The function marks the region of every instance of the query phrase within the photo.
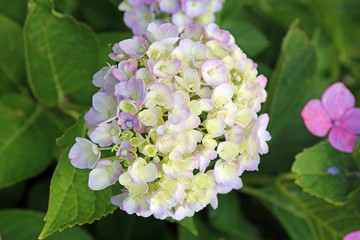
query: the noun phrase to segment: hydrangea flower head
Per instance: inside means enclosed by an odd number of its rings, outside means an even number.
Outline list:
[[[330,144],[337,150],[349,153],[353,151],[355,144],[357,134],[360,134],[360,108],[355,108],[355,99],[352,93],[347,89],[343,83],[337,82],[326,89],[322,96],[321,100],[317,99],[310,100],[303,109],[301,115],[303,118],[306,126],[310,132],[316,136],[321,137],[326,136],[330,129],[329,138]]]
[[[152,215],[160,220],[169,217],[178,220],[190,216],[210,204],[217,208],[217,194],[225,194],[232,190],[241,188],[243,184],[240,177],[244,171],[253,171],[258,169],[260,155],[268,152],[267,142],[272,138],[266,129],[269,121],[268,114],[258,115],[262,104],[266,99],[266,77],[258,74],[256,64],[248,58],[235,43],[230,33],[213,24],[202,27],[198,25],[188,25],[180,34],[177,27],[168,23],[162,25],[150,24],[145,38],[134,37],[133,39],[121,41],[109,56],[117,61],[116,65],[104,68],[94,75],[94,85],[101,89],[94,95],[93,106],[85,116],[91,141],[84,138],[78,138],[69,155],[72,164],[79,168],[90,168],[89,187],[94,190],[99,190],[119,182],[122,194],[112,197],[111,202],[128,213],[146,217]],[[136,5],[142,1],[130,1]],[[166,7],[167,2],[163,1],[161,6]]]
[[[204,25],[215,21],[215,13],[221,10],[224,0],[135,0],[124,0],[118,7],[120,11],[124,11],[124,22],[132,30],[134,34],[140,36],[146,33],[148,24],[152,23],[161,24],[169,21],[181,29],[193,23],[197,23]],[[170,30],[164,25],[164,32],[168,32]],[[133,42],[135,45],[135,40],[127,41],[128,42]],[[195,29],[188,29],[192,32]],[[116,52],[113,56],[117,56]],[[150,37],[149,40],[153,40]],[[127,53],[126,50],[122,50]],[[134,58],[134,55],[130,56]]]

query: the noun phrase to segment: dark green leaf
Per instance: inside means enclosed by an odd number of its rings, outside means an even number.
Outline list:
[[[141,239],[154,240],[166,239],[167,234],[170,234],[167,228],[167,225],[165,221],[156,219],[152,217],[144,218],[135,215],[137,214],[129,215],[124,211],[120,210],[116,210],[114,213],[103,218],[95,223],[96,238],[99,240],[107,240],[112,239],[116,236],[121,236],[121,240],[137,240]],[[174,236],[170,235],[171,237],[167,239],[174,239]]]
[[[257,240],[261,239],[260,235],[256,228],[248,222],[248,220],[243,216],[241,207],[240,206],[240,200],[235,191],[224,195],[218,195],[219,207],[215,210],[209,207],[208,212],[210,220],[212,227],[221,232],[228,235],[233,239],[246,240]]]
[[[302,109],[304,102],[304,97],[309,86],[311,86],[311,79],[316,69],[316,56],[314,47],[304,32],[297,27],[297,22],[294,22],[285,37],[282,44],[281,54],[274,72],[269,82],[268,91],[268,95],[269,97],[265,106],[266,110],[270,115],[270,122],[269,129],[273,136],[274,137],[289,120],[295,112],[300,112],[299,109]]]
[[[52,3],[48,0],[31,0],[29,3],[29,11],[24,28],[24,32],[27,74],[29,83],[35,96],[43,103],[48,106],[53,106],[64,101],[64,96],[81,88],[89,84],[94,71],[96,71],[99,51],[98,39],[91,29],[84,24],[77,22],[71,17],[54,12]]]
[[[27,0],[19,0],[15,1],[9,0],[1,0],[0,3],[0,13],[1,13],[12,19],[16,21],[20,24],[24,24],[23,23],[25,19],[27,6]]]
[[[43,214],[41,213],[27,210],[15,209],[5,210],[0,211],[0,231],[2,239],[11,240],[28,240],[37,239],[42,226],[43,226]],[[66,229],[65,231],[57,233],[46,239],[53,240],[75,239],[77,240],[91,240],[92,238],[89,234],[80,228],[76,227],[70,229]]]
[[[36,175],[44,170],[48,166],[51,161],[51,149],[52,145],[51,138],[42,128],[41,122],[45,120],[42,107],[36,105],[31,101],[25,97],[20,95],[5,95],[0,98],[0,157],[0,188],[8,186],[20,181]]]
[[[7,93],[13,90],[18,90],[24,93],[26,92],[24,85],[27,83],[25,83],[24,50],[23,44],[22,30],[21,26],[16,22],[5,16],[0,13],[0,31],[1,35],[0,40],[0,50],[1,54],[0,63],[0,78],[1,82],[0,93],[1,94]],[[0,3],[0,9],[2,8]]]
[[[235,37],[236,43],[248,56],[253,57],[257,55],[263,51],[269,44],[269,43],[266,37],[262,32],[249,22],[245,21],[246,20],[239,21],[236,19],[227,19],[221,23],[221,28],[231,31],[229,32]]]

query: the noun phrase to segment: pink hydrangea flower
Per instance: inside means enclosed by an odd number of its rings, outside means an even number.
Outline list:
[[[359,231],[355,231],[348,234],[342,239],[344,240],[359,240],[360,238],[360,229]]]
[[[326,89],[322,96],[321,100],[317,99],[310,100],[305,106],[301,113],[307,128],[314,136],[322,137],[326,136],[330,129],[329,138],[330,144],[337,150],[349,153],[353,151],[356,139],[356,135],[360,133],[360,108],[355,108],[355,99],[352,93],[346,87],[343,83],[337,82]]]

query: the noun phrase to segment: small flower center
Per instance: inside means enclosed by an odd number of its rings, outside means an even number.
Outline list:
[[[120,153],[121,156],[126,156],[128,151],[126,149],[122,149]]]
[[[164,99],[159,95],[156,97],[156,100],[160,102],[161,101]]]
[[[110,135],[114,136],[116,133],[117,132],[116,129],[111,129],[110,131]]]
[[[133,126],[133,122],[129,120],[127,122],[126,120],[126,125],[128,128],[132,128]]]

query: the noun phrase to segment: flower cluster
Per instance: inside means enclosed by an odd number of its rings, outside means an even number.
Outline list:
[[[153,22],[159,24],[170,22],[176,25],[182,29],[192,23],[198,23],[204,25],[211,23],[215,21],[215,13],[221,10],[224,0],[125,0],[118,6],[119,10],[124,11],[124,21],[127,26],[132,29],[133,33],[136,35],[141,35],[146,33],[148,24]]]
[[[268,153],[267,141],[271,138],[266,130],[269,119],[267,114],[257,115],[268,94],[264,89],[268,79],[262,75],[258,75],[256,64],[244,54],[236,44],[231,34],[212,23],[204,27],[198,24],[190,25],[179,36],[178,27],[169,23],[158,26],[153,22],[147,27],[146,39],[139,36],[119,42],[113,46],[113,51],[109,56],[118,65],[106,66],[94,75],[93,84],[101,89],[93,97],[93,106],[85,116],[90,140],[83,138],[76,138],[76,143],[70,151],[69,156],[72,164],[78,168],[90,168],[89,187],[94,190],[103,189],[119,181],[122,187],[122,194],[112,197],[111,202],[130,214],[135,214],[145,217],[152,215],[160,219],[170,217],[179,220],[192,215],[209,204],[217,208],[217,194],[223,194],[242,187],[241,175],[245,171],[257,170],[261,154]]]
[[[357,135],[360,134],[360,125],[359,121],[360,117],[360,108],[355,108],[355,98],[348,88],[341,82],[337,82],[326,89],[322,96],[321,100],[317,99],[313,99],[308,102],[303,109],[301,115],[303,118],[306,126],[310,132],[316,136],[322,137],[326,136],[330,129],[329,138],[330,144],[337,150],[349,153],[353,151]]]

